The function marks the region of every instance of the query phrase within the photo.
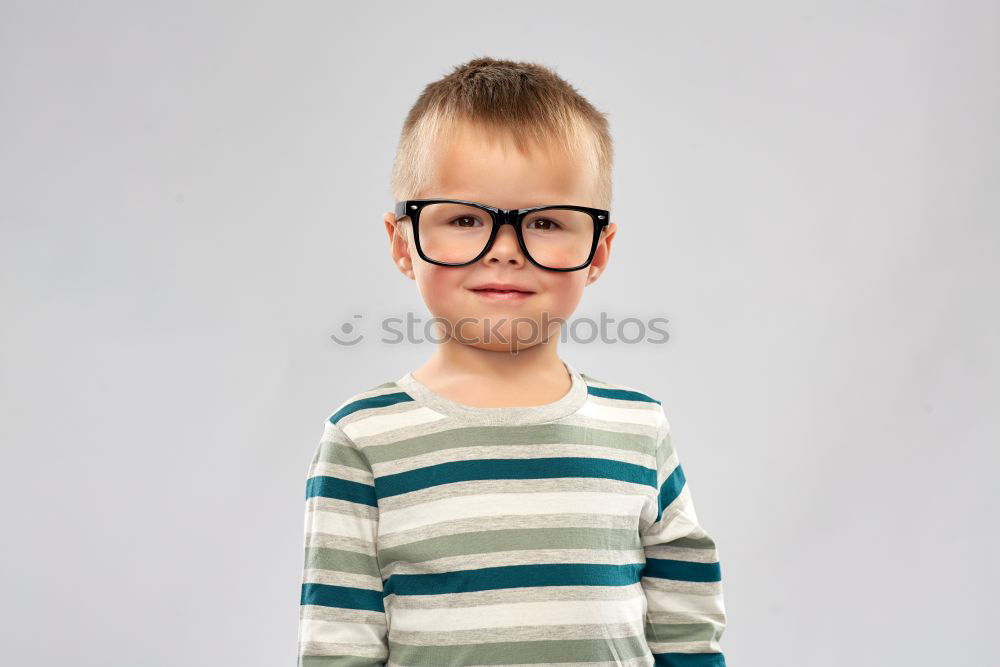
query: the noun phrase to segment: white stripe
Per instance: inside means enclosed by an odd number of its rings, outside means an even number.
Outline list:
[[[306,521],[307,525],[311,526],[311,532],[350,538],[372,542],[377,530],[377,521],[358,516],[311,508],[307,508]]]
[[[338,464],[319,461],[315,465],[311,472],[311,476],[325,476],[362,483],[371,486],[374,484],[373,474],[369,471]]]
[[[689,486],[685,484],[677,498],[665,508],[659,522],[653,525],[645,531],[640,540],[643,546],[655,544],[666,544],[701,530],[692,500]]]
[[[426,407],[421,407],[393,413],[379,412],[367,417],[343,424],[341,428],[352,440],[379,435],[396,429],[411,428],[438,421],[447,417]]]
[[[302,619],[302,626],[301,641],[306,641],[335,644],[360,644],[382,646],[386,629],[385,624],[376,624],[361,622],[336,621],[315,619]]]
[[[580,409],[577,414],[594,419],[612,422],[617,422],[657,428],[661,422],[661,418],[657,412],[648,408],[633,408],[612,406],[590,399]]]
[[[725,612],[722,594],[703,595],[671,591],[656,590],[646,583],[648,579],[644,576],[641,581],[646,594],[649,612],[664,612],[686,614],[692,615],[695,621],[707,620],[699,617],[708,614],[721,614]]]
[[[391,613],[393,630],[407,632],[432,632],[503,628],[525,626],[549,626],[593,624],[604,626],[614,624],[631,624],[642,630],[644,621],[643,606],[645,602],[643,596],[639,595],[627,600],[554,600],[491,604],[450,608],[414,608],[392,607]],[[391,596],[386,601],[390,604]]]
[[[382,508],[380,534],[387,536],[397,532],[454,520],[475,518],[487,520],[492,516],[503,515],[588,514],[624,516],[637,516],[647,496],[608,492],[530,492],[526,493],[495,493],[453,497],[421,503],[412,506],[391,510]]]
[[[381,574],[386,577],[404,574],[422,574],[477,569],[477,568],[566,563],[585,564],[628,565],[644,563],[644,553],[642,549],[574,549],[550,548],[548,549],[523,549],[491,551],[480,554],[463,554],[414,563],[395,561],[381,569]]]

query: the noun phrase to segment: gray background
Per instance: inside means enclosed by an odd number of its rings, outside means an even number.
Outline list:
[[[305,475],[325,418],[350,394],[401,375],[430,355],[433,343],[380,343],[379,317],[427,314],[414,285],[392,267],[381,217],[391,205],[388,176],[401,121],[423,86],[476,55],[532,60],[552,66],[609,116],[617,148],[613,217],[620,227],[608,272],[587,291],[577,316],[668,317],[668,344],[566,343],[559,353],[587,374],[645,390],[663,399],[702,521],[720,544],[729,621],[722,643],[732,667],[868,665],[981,665],[991,661],[997,590],[997,397],[1000,5],[952,2],[449,3],[219,2],[1,2],[0,7],[0,260],[4,537],[1,653],[9,665],[288,665],[295,661]],[[367,335],[356,347],[337,346],[328,338],[348,321]]]

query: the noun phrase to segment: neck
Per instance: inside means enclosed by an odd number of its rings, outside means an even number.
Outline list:
[[[453,381],[488,379],[490,384],[498,386],[524,387],[539,382],[559,382],[568,376],[558,353],[558,336],[551,336],[546,341],[515,351],[486,349],[463,343],[450,338],[437,345],[433,354],[422,366],[412,373],[418,378],[434,378],[439,382],[449,383]]]

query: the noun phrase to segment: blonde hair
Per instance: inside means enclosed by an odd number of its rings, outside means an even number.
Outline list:
[[[531,146],[553,148],[586,163],[595,178],[595,207],[611,209],[613,146],[606,114],[599,111],[567,82],[550,69],[535,63],[478,57],[454,68],[452,72],[425,87],[405,118],[392,172],[391,193],[396,201],[414,198],[433,181],[431,153],[458,125],[465,123],[511,139],[519,151],[527,152]]]

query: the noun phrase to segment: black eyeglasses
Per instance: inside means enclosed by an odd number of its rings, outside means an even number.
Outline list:
[[[577,205],[552,205],[512,210],[502,209],[471,201],[447,199],[418,199],[395,202],[396,221],[404,217],[411,218],[417,252],[424,261],[443,266],[465,266],[480,260],[488,251],[502,225],[510,224],[514,227],[520,249],[529,261],[540,268],[555,271],[575,271],[587,267],[593,259],[601,232],[609,223],[609,211]]]

